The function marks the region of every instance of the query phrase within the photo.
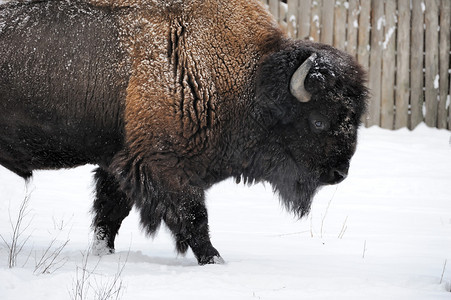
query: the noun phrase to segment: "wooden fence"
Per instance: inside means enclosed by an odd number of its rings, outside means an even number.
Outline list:
[[[430,127],[451,129],[450,91],[451,87],[450,64],[450,30],[451,0],[296,0],[261,0],[276,17],[292,38],[307,39],[330,44],[355,56],[368,71],[368,84],[372,95],[369,107],[369,112],[365,119],[366,126],[378,125],[389,130],[405,127],[412,129],[423,121]]]

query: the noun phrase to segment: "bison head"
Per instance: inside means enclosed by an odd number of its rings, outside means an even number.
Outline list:
[[[329,46],[304,41],[291,43],[283,49],[264,58],[257,75],[256,91],[257,101],[255,118],[259,126],[267,133],[253,167],[257,169],[261,179],[270,182],[287,208],[301,217],[309,211],[312,198],[320,186],[339,183],[347,177],[350,160],[356,150],[357,132],[365,109],[368,92],[365,86],[365,73],[356,61],[349,55]]]

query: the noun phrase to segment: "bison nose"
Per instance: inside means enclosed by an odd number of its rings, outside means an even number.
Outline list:
[[[347,174],[347,169],[346,171],[338,169],[336,169],[332,171],[333,175],[332,174],[333,180],[333,184],[336,184],[342,182],[345,178],[346,180]]]
[[[325,184],[337,184],[343,181],[347,176],[349,167],[349,163],[345,163],[338,166],[334,168],[331,168],[328,172],[324,174],[320,177],[320,181]]]

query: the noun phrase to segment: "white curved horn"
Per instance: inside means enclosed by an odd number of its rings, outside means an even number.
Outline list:
[[[307,58],[295,72],[291,78],[290,83],[290,90],[291,94],[295,97],[301,102],[308,102],[311,98],[311,93],[307,92],[304,86],[304,82],[307,75],[309,71],[313,65],[317,55],[318,54],[314,53],[308,58]]]

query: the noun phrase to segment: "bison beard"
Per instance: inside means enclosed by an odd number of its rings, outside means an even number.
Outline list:
[[[216,183],[230,177],[250,183],[268,181],[280,196],[281,203],[300,218],[309,212],[312,198],[321,185],[338,183],[346,177],[350,160],[355,151],[358,127],[366,105],[365,73],[352,57],[330,46],[303,41],[293,41],[285,36],[260,1],[176,0],[60,0],[13,1],[0,7],[0,87],[0,164],[27,180],[35,169],[70,168],[89,163],[99,165],[95,171],[96,193],[93,207],[95,240],[92,251],[102,254],[114,252],[114,241],[123,220],[134,206],[139,211],[141,224],[146,234],[153,235],[163,222],[174,236],[177,251],[184,254],[190,247],[200,264],[221,263],[222,259],[210,241],[204,191]]]
[[[296,214],[299,218],[309,213],[311,204],[313,197],[317,191],[319,185],[317,181],[312,180],[312,178],[306,174],[298,174],[295,171],[291,172],[286,170],[289,168],[284,168],[282,167],[272,175],[274,177],[269,180],[272,184],[274,190],[278,192],[280,196],[282,204],[286,207],[286,209]]]

